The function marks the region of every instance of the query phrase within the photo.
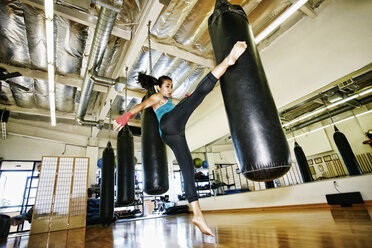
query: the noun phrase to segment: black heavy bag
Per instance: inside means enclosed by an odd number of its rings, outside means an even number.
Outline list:
[[[334,128],[335,132],[333,136],[333,138],[339,151],[348,171],[349,176],[350,175],[361,175],[362,173],[360,169],[359,165],[354,154],[346,137],[343,133],[338,130],[336,126]]]
[[[129,205],[134,202],[134,196],[135,192],[134,179],[135,170],[134,155],[134,144],[132,132],[130,130],[128,125],[125,125],[119,132],[117,138],[117,171],[116,175],[117,179],[116,203],[117,206],[125,206]]]
[[[294,151],[298,166],[300,170],[301,175],[304,183],[307,182],[312,182],[313,180],[313,179],[308,163],[305,155],[302,148],[301,147],[296,141],[295,144]]]
[[[115,160],[114,151],[112,147],[110,142],[108,142],[107,147],[104,149],[102,157],[101,179],[100,196],[100,204],[99,211],[101,223],[104,225],[108,225],[112,222],[113,218],[114,206],[114,174]]]
[[[275,185],[273,181],[266,181],[265,184],[266,189],[273,188],[275,188]]]
[[[235,151],[242,173],[249,179],[257,181],[269,181],[284,175],[290,168],[291,160],[289,147],[281,126],[274,101],[270,91],[258,51],[256,47],[250,25],[243,9],[237,5],[231,5],[225,0],[217,0],[214,12],[209,19],[209,32],[215,57],[216,64],[221,63],[231,50],[234,44],[238,41],[246,41],[248,46],[246,51],[239,59],[234,66],[231,66],[220,80],[222,94],[229,122],[230,130]]]
[[[145,192],[150,195],[157,195],[162,194],[168,191],[169,187],[168,176],[168,169],[166,152],[166,148],[160,136],[159,129],[159,124],[156,116],[152,108],[148,108],[144,110],[143,109],[141,119],[142,123],[141,127],[142,139],[142,156],[144,191]],[[147,99],[152,94],[148,93],[143,100]]]
[[[10,216],[2,214],[0,214],[0,239],[7,238],[9,233],[10,225],[11,225]]]

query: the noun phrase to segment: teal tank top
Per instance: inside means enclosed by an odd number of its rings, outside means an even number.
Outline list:
[[[167,102],[158,108],[156,109],[155,113],[157,117],[159,124],[159,131],[161,137],[162,135],[162,133],[160,127],[160,121],[163,115],[167,113],[173,109],[175,107],[169,98],[164,96],[167,100]]]

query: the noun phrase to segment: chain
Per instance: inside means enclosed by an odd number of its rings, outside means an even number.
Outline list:
[[[151,25],[151,21],[149,21],[148,26],[148,35],[149,51],[149,70],[151,76],[152,74],[152,60],[151,45],[151,33],[150,29]]]
[[[330,112],[325,101],[323,96],[321,95],[320,94],[321,98],[321,99],[325,107],[330,118],[333,125],[334,125],[334,121]]]
[[[110,99],[110,106],[109,121],[109,129],[110,133],[111,131],[112,127],[111,129],[112,121],[112,99]]]
[[[293,129],[292,130],[292,125],[291,124],[289,125],[290,131],[292,134],[294,140],[296,143],[296,140]]]
[[[127,93],[128,83],[127,85],[128,81],[128,67],[125,68],[126,75],[126,79],[125,94],[125,108],[124,110],[126,113],[127,109],[127,105],[128,107],[127,103],[128,105],[127,98]]]

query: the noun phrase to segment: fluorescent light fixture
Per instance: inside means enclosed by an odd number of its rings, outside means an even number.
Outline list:
[[[321,108],[315,111],[300,117],[287,123],[282,126],[285,127],[286,127],[298,122],[304,119],[308,118],[324,111],[327,109],[330,109],[334,107],[344,103],[352,100],[358,97],[366,95],[372,92],[372,88],[369,88],[369,89],[357,94],[355,94],[342,100]]]
[[[44,4],[45,18],[48,19],[53,19],[54,17],[54,1],[52,0],[44,0]]]
[[[367,114],[372,113],[372,110],[370,110],[356,115],[355,116],[351,116],[339,121],[321,127],[310,131],[296,136],[291,138],[287,139],[289,141],[302,136],[307,135],[311,133],[313,133],[326,128],[332,126],[346,121],[354,118],[357,117]]]
[[[51,124],[52,126],[56,126],[56,122],[55,107],[55,92],[49,92],[49,101],[51,112],[50,111],[51,115],[50,117],[51,119]],[[53,110],[55,111],[52,111]]]
[[[54,85],[55,87],[54,80],[54,65],[52,64],[48,64],[48,80],[49,92],[54,92]]]
[[[255,37],[255,43],[257,44],[261,41],[267,36],[281,24],[287,19],[295,12],[307,2],[309,0],[299,0],[292,5],[284,12],[277,18],[266,28]]]
[[[54,64],[54,32],[53,21],[52,21],[48,19],[46,21],[46,35],[47,53],[47,59],[48,63],[53,64]]]
[[[53,7],[54,3],[53,0],[45,0],[44,3],[45,10],[46,32],[47,55],[48,67],[48,79],[49,97],[50,111],[51,123],[52,127],[56,125],[55,104],[55,97],[54,66],[54,24],[53,20],[54,16],[53,11],[54,13]]]

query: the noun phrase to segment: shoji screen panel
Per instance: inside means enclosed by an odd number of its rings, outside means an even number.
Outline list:
[[[43,157],[42,162],[42,167],[40,175],[37,195],[35,204],[31,229],[31,234],[52,231],[62,230],[74,228],[85,227],[86,211],[88,171],[89,158],[61,157]]]
[[[75,161],[73,181],[73,185],[71,195],[70,209],[69,228],[76,228],[80,227],[85,226],[86,222],[87,202],[87,194],[88,172],[89,158],[76,158]]]

